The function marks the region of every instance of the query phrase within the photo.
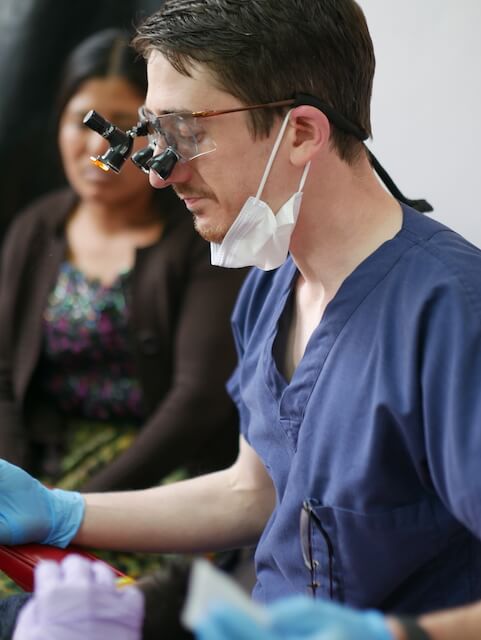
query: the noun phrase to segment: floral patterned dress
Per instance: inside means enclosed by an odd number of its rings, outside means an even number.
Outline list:
[[[111,285],[105,286],[98,280],[90,278],[67,261],[61,265],[56,283],[49,297],[43,320],[42,383],[45,394],[66,418],[65,450],[54,474],[46,472],[39,478],[47,484],[69,490],[81,489],[86,480],[107,465],[130,446],[146,416],[140,384],[135,374],[128,327],[129,307],[130,271],[120,273]],[[97,555],[134,578],[157,569],[163,557],[158,554],[136,554],[93,550]],[[0,577],[0,597],[20,591],[3,573]],[[187,474],[181,469],[165,479],[163,483],[183,478]]]
[[[67,261],[61,265],[56,284],[49,298],[44,315],[43,337],[42,382],[45,393],[68,420],[66,455],[62,459],[60,473],[43,479],[65,489],[78,489],[90,477],[128,447],[146,416],[143,406],[142,390],[135,374],[128,329],[130,271],[121,273],[111,285],[105,286],[98,280],[89,278]]]

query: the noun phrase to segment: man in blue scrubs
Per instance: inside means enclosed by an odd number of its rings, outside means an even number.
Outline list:
[[[481,252],[458,235],[395,198],[380,184],[362,140],[370,135],[370,103],[374,64],[372,45],[363,14],[354,0],[169,0],[140,28],[134,44],[148,61],[149,88],[143,115],[156,146],[150,173],[151,185],[161,188],[171,185],[192,213],[197,231],[211,243],[213,264],[226,267],[255,266],[240,295],[232,321],[240,359],[228,387],[240,410],[242,431],[239,457],[231,469],[150,491],[83,496],[67,492],[48,492],[6,465],[0,468],[0,542],[36,540],[61,545],[71,542],[113,548],[183,552],[257,544],[255,597],[265,603],[296,592],[387,612],[412,614],[469,603],[481,597],[481,427]]]

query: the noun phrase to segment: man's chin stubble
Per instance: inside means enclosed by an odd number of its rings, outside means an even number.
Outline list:
[[[217,226],[211,226],[203,225],[199,222],[199,218],[192,212],[193,221],[195,229],[203,239],[209,242],[216,243],[221,243],[226,233],[226,230]]]

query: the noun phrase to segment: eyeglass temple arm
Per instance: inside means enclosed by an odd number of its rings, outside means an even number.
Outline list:
[[[193,117],[204,118],[231,113],[254,110],[261,108],[267,108],[280,107],[292,105],[296,102],[293,98],[285,100],[262,104],[258,104],[223,110],[209,110],[193,112],[191,114]]]

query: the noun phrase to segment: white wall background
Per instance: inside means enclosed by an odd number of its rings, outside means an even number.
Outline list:
[[[424,197],[435,207],[432,216],[456,230],[481,248],[481,204],[479,194],[481,182],[481,0],[358,0],[366,16],[375,48],[377,63],[373,97],[373,139],[369,146],[406,196],[412,198]]]

